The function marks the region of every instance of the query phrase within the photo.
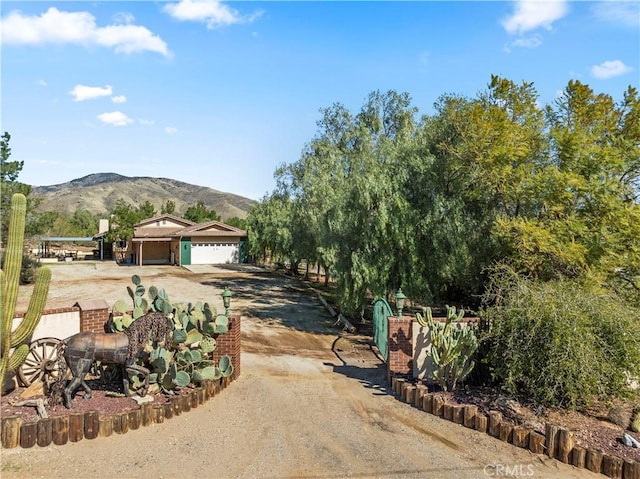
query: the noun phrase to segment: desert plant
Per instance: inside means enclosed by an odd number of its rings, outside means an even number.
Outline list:
[[[147,289],[142,285],[141,280],[136,274],[131,279],[134,287],[127,287],[128,293],[133,302],[133,310],[122,300],[115,303],[113,308],[112,331],[123,331],[136,319],[148,311],[158,311],[173,314],[172,346],[169,350],[157,345],[151,352],[147,361],[151,373],[149,382],[165,390],[171,390],[184,387],[193,382],[198,383],[208,379],[215,379],[232,375],[233,368],[228,357],[223,355],[217,366],[212,358],[216,345],[215,337],[228,331],[228,318],[222,314],[218,315],[215,308],[207,303],[172,303],[164,289],[151,286]],[[134,389],[142,384],[141,378],[132,373],[129,378]]]
[[[519,277],[512,269],[502,268],[494,271],[493,282],[481,315],[486,326],[481,334],[481,346],[484,353],[483,361],[488,367],[494,383],[508,392],[525,394],[543,405],[562,405],[570,407],[582,407],[597,399],[623,398],[637,393],[629,386],[628,377],[640,377],[640,310],[630,306],[614,294],[603,292],[576,281],[560,280],[544,283]]]
[[[24,285],[33,284],[35,280],[36,273],[39,265],[36,259],[25,251],[22,255],[22,262],[20,274],[19,284]],[[4,269],[5,256],[3,255],[0,261],[0,269]]]
[[[23,254],[26,207],[26,197],[21,194],[14,194],[11,203],[11,213],[9,224],[7,246],[5,253],[3,268],[0,272],[0,278],[2,297],[2,306],[0,310],[0,321],[2,335],[0,339],[0,385],[4,383],[4,379],[7,372],[17,369],[25,359],[29,351],[28,341],[40,320],[47,298],[51,276],[50,269],[43,267],[37,270],[34,289],[32,293],[27,311],[19,325],[12,332]]]
[[[634,420],[632,422],[631,426],[631,430],[635,432],[640,433],[640,411],[639,411],[637,412],[636,412]]]
[[[436,367],[433,373],[433,379],[446,391],[454,390],[459,382],[463,381],[473,369],[475,362],[471,359],[479,344],[474,331],[470,326],[464,327],[460,323],[464,315],[464,309],[456,312],[456,308],[447,306],[447,315],[444,322],[433,320],[431,308],[423,308],[423,313],[417,313],[416,318],[420,325],[428,328],[431,345],[428,353]]]

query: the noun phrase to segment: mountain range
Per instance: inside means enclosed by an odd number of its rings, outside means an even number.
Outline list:
[[[206,187],[194,185],[167,178],[141,177],[128,177],[113,173],[96,173],[64,183],[48,186],[33,186],[33,196],[43,199],[38,211],[54,211],[69,215],[80,209],[86,210],[97,215],[105,214],[113,208],[118,200],[123,199],[126,203],[137,206],[149,200],[159,213],[161,208],[169,199],[175,203],[175,214],[183,214],[187,208],[201,202],[208,208],[216,211],[221,217],[223,221],[233,217],[245,218],[251,206],[255,201],[248,198]]]

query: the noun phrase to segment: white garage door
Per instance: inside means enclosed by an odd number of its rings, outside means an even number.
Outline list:
[[[191,264],[214,264],[237,263],[239,256],[239,245],[235,243],[204,243],[192,242],[191,247]]]

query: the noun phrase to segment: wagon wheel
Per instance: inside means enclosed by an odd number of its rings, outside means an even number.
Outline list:
[[[29,352],[25,360],[17,371],[18,378],[23,385],[28,386],[37,381],[47,381],[52,378],[56,378],[58,374],[57,353],[57,348],[60,340],[56,338],[41,338],[31,343]]]

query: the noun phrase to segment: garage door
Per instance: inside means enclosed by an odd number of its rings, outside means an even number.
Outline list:
[[[239,256],[239,248],[237,243],[203,243],[191,242],[191,264],[214,264],[237,263]]]

